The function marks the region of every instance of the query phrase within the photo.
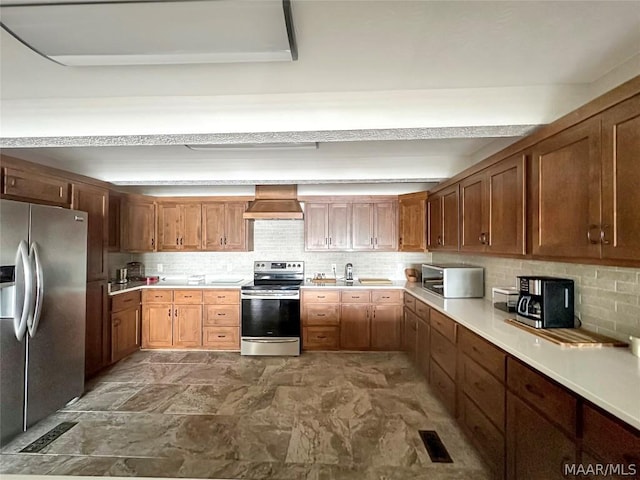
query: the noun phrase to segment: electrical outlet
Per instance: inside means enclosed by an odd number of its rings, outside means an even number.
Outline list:
[[[334,272],[335,274],[336,270],[336,264],[334,263],[335,264],[331,264],[331,268],[332,272]]]
[[[161,273],[162,271],[163,273],[163,264],[159,263],[157,265],[157,272]]]

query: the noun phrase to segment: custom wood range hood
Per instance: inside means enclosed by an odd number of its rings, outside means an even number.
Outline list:
[[[303,211],[297,199],[297,185],[256,185],[255,200],[251,202],[243,215],[244,219],[268,220],[283,219],[303,219]]]

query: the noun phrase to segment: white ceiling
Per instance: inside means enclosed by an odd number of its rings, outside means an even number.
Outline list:
[[[2,145],[21,146],[43,145],[41,137],[55,137],[53,143],[69,144],[69,137],[83,136],[82,146],[103,143],[113,137],[116,144],[135,145],[142,135],[162,137],[166,143],[179,143],[183,134],[208,135],[255,132],[334,132],[333,140],[340,139],[340,132],[385,129],[418,129],[413,141],[321,143],[317,152],[258,152],[234,157],[206,152],[187,152],[184,147],[99,147],[5,150],[9,154],[57,166],[107,180],[148,183],[178,180],[206,183],[268,180],[309,181],[425,180],[447,177],[517,138],[494,140],[505,129],[548,123],[608,89],[640,73],[640,1],[467,2],[404,0],[291,0],[299,55],[298,62],[108,67],[63,67],[38,56],[2,30],[0,38],[0,60]],[[465,136],[486,138],[460,139],[460,130]],[[387,132],[379,138],[394,138]]]

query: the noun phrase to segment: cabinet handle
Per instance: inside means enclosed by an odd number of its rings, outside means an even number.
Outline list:
[[[317,335],[317,336],[316,338],[320,339],[324,339],[327,337],[323,335]]]
[[[184,295],[183,298],[192,298],[192,295]]]
[[[151,240],[151,247],[154,248],[155,246],[155,240],[153,237]]]
[[[541,392],[534,386],[530,384],[526,384],[525,387],[526,390],[533,395],[543,399],[545,398],[545,395]]]
[[[218,338],[226,338],[226,335],[217,335]]]
[[[318,295],[317,298],[319,299],[323,299],[327,297],[323,296]]]
[[[180,245],[183,245],[183,237],[180,237]]]
[[[600,241],[602,244],[609,245],[610,243],[610,241],[605,238],[605,229],[609,228],[610,226],[607,224],[603,225],[600,231]]]
[[[138,345],[139,345],[139,330],[140,326],[139,317],[139,309],[137,309],[136,312],[136,339],[135,344]]]
[[[590,244],[596,244],[599,242],[596,240],[592,239],[591,234],[592,230],[595,229],[599,229],[601,233],[601,239],[602,237],[602,232],[599,228],[598,225],[592,224],[588,226],[587,234],[587,238]]]
[[[227,245],[227,239],[228,238],[224,237],[224,245]]]
[[[378,244],[378,240],[376,236],[374,239],[375,243],[376,246]]]
[[[380,298],[385,299],[390,299],[390,297],[388,296],[383,296]]]
[[[443,245],[442,241],[442,237],[439,235],[437,238],[437,245],[441,246],[442,245]]]
[[[318,312],[317,317],[324,317],[327,315],[323,313],[319,313]]]
[[[63,198],[63,187],[59,187],[59,198]]]
[[[359,296],[352,296],[352,299],[358,299],[361,297]]]
[[[373,237],[371,237],[370,240],[370,244],[373,245]]]
[[[220,237],[220,245],[223,245],[223,237]]]
[[[168,311],[168,316],[171,317],[171,308],[169,308]]]
[[[325,242],[324,242],[326,246],[328,243],[328,239],[329,238],[325,237]]]
[[[174,313],[177,318],[178,315],[178,308],[177,310],[176,308]]]
[[[218,295],[217,298],[222,299],[226,298],[226,296],[222,295]]]
[[[10,180],[10,186],[15,187],[16,185],[16,179],[13,177],[11,177]]]
[[[176,237],[176,245],[179,245],[179,237]]]
[[[217,313],[217,316],[226,316],[226,314],[224,313]]]

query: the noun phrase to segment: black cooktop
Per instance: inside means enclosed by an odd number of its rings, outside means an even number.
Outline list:
[[[304,281],[291,281],[285,283],[281,281],[272,283],[263,283],[266,281],[255,281],[241,286],[241,290],[299,290],[300,286]]]

